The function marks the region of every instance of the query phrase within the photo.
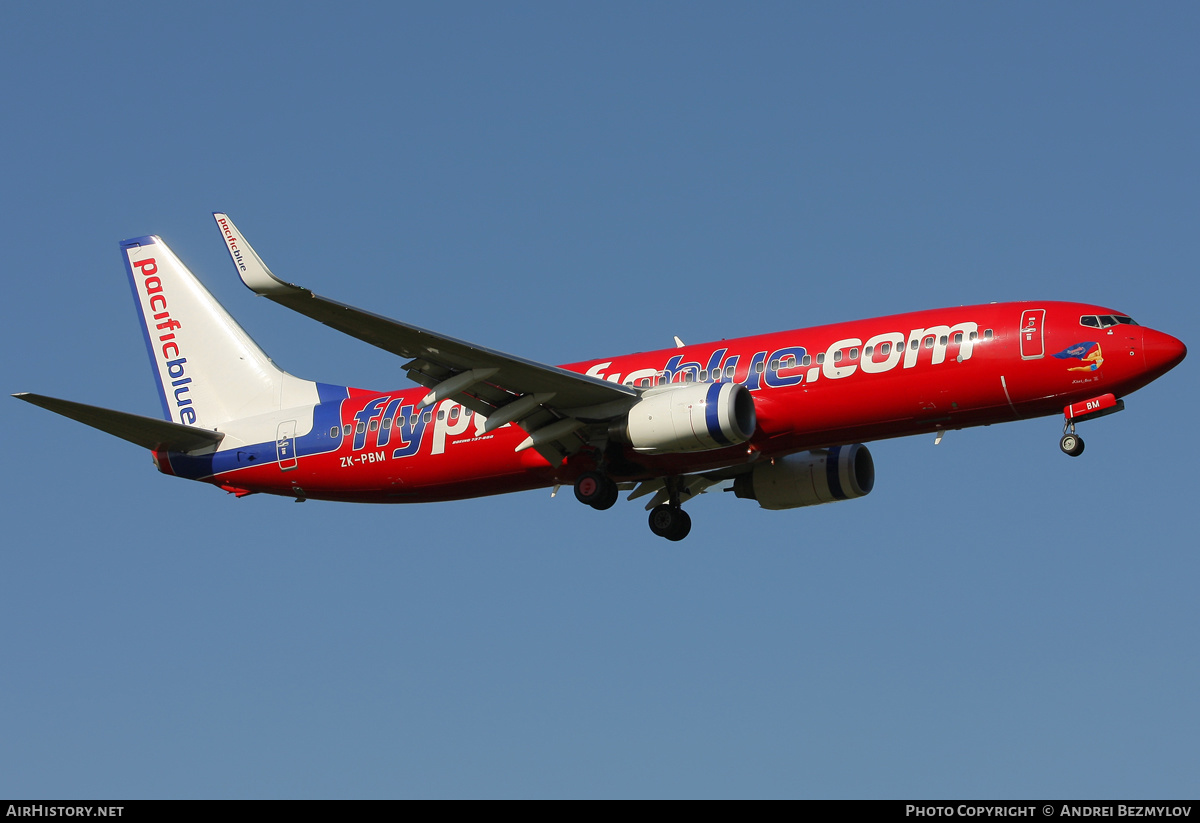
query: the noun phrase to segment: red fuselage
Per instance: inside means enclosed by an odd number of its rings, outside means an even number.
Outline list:
[[[639,387],[698,381],[735,381],[752,391],[758,428],[748,442],[709,451],[649,455],[626,447],[619,468],[608,468],[615,481],[692,473],[805,450],[1062,413],[1065,406],[1108,394],[1121,398],[1155,379],[1183,359],[1186,348],[1172,336],[1133,323],[1120,313],[1094,305],[1057,302],[1026,302],[943,308],[569,364],[566,369]],[[419,412],[415,407],[428,390],[421,387],[384,392],[326,387],[330,396],[313,409],[311,431],[302,419],[295,443],[261,444],[258,455],[199,463],[161,452],[156,456],[162,471],[207,480],[228,489],[360,502],[418,502],[471,497],[568,483],[595,466],[597,455],[586,448],[556,467],[535,450],[514,451],[527,434],[512,424],[484,433],[482,419],[448,400]]]

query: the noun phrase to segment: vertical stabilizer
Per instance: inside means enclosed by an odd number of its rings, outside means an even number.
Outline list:
[[[316,385],[280,371],[159,237],[149,236],[123,241],[121,247],[154,372],[157,380],[166,420],[212,429],[232,420],[279,410],[283,407],[317,402]]]

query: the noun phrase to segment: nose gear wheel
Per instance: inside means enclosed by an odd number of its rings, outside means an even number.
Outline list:
[[[1060,442],[1060,449],[1069,456],[1076,457],[1082,454],[1084,450],[1084,442],[1082,438],[1075,433],[1075,428],[1074,421],[1069,421],[1064,424],[1064,432]]]

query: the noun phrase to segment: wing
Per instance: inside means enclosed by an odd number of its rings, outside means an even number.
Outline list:
[[[593,437],[603,436],[602,423],[628,410],[640,396],[637,389],[528,360],[397,321],[318,296],[309,290],[280,280],[265,265],[225,213],[213,213],[228,250],[243,282],[255,293],[349,335],[408,359],[404,367],[412,380],[430,389],[421,405],[429,405],[448,398],[488,418],[488,431],[513,421],[530,435],[517,449],[534,447],[555,466]]]

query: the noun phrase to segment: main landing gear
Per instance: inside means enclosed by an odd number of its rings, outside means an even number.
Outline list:
[[[612,507],[618,499],[619,491],[615,482],[601,473],[588,471],[581,474],[575,483],[574,490],[577,500],[598,510],[605,510]]]
[[[652,532],[656,535],[672,541],[678,541],[684,539],[691,530],[691,518],[678,504],[662,504],[652,509],[649,516],[649,525]]]
[[[677,478],[668,478],[666,485],[669,495],[668,502],[654,507],[649,513],[649,527],[654,534],[672,541],[679,541],[687,536],[691,528],[691,518],[681,507]],[[574,492],[577,500],[598,510],[604,510],[612,507],[618,499],[619,491],[616,483],[600,471],[588,471],[581,474],[574,483]]]

